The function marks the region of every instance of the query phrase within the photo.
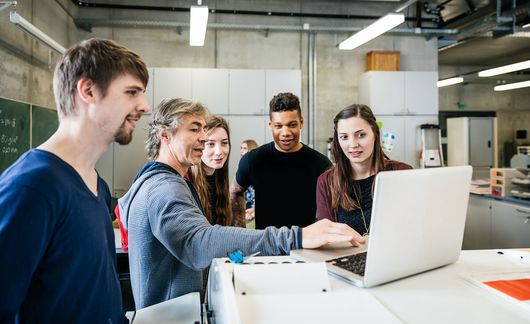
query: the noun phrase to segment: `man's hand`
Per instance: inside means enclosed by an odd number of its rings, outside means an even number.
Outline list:
[[[327,219],[323,219],[302,229],[302,244],[303,248],[316,248],[328,243],[343,242],[349,242],[354,246],[358,246],[365,243],[365,238],[346,224],[333,222]]]

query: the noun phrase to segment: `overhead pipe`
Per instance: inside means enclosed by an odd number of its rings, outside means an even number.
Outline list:
[[[216,14],[248,15],[265,16],[291,17],[300,18],[313,18],[336,19],[374,20],[380,18],[380,16],[364,15],[342,14],[307,13],[297,12],[286,12],[267,10],[263,11],[253,10],[240,10],[232,9],[212,8],[209,13]],[[117,9],[156,11],[183,12],[189,12],[190,7],[162,6],[140,5],[126,5],[89,2],[74,0],[70,0],[77,6],[83,8]],[[409,0],[403,5],[397,8],[402,10],[417,0]],[[406,21],[415,21],[416,17],[405,17]],[[423,22],[432,22],[432,19],[424,17]]]
[[[312,26],[307,24],[303,25],[274,25],[252,24],[237,24],[215,23],[209,23],[207,28],[218,29],[275,31],[289,31],[312,32],[328,32],[333,33],[342,32],[347,33],[358,32],[365,27],[350,27]],[[115,20],[83,18],[73,20],[78,27],[91,31],[91,27],[149,27],[162,28],[167,27],[172,28],[185,27],[189,27],[189,22],[159,21],[137,20]],[[448,35],[455,35],[459,31],[455,29],[419,28],[396,28],[388,33],[395,34],[416,35],[425,36]]]

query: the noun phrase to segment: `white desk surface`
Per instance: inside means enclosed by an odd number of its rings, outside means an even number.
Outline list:
[[[403,323],[526,323],[530,323],[530,308],[525,308],[505,300],[486,290],[475,285],[465,278],[466,275],[490,272],[512,271],[523,271],[530,272],[530,266],[517,264],[506,256],[497,254],[497,250],[477,250],[473,251],[463,251],[459,260],[454,264],[369,289],[359,288],[330,276],[331,291],[335,293],[346,294],[362,289],[372,295]],[[155,323],[146,312],[138,312],[137,317],[143,323]],[[157,314],[162,312],[162,304],[166,307],[175,307],[170,303],[164,302],[156,309]],[[351,319],[344,319],[345,323],[354,321],[356,317],[353,313]],[[290,258],[286,256],[275,257],[279,261]],[[179,323],[177,316],[172,323]],[[170,318],[165,318],[166,322],[171,322]]]
[[[367,290],[397,317],[405,323],[530,323],[530,310],[504,299],[497,295],[475,285],[463,277],[475,273],[510,271],[530,271],[530,267],[517,264],[506,256],[497,254],[497,250],[476,250],[472,251],[462,251],[460,258],[456,263],[434,270],[372,288]],[[358,289],[344,282],[334,279],[331,284],[336,291]]]

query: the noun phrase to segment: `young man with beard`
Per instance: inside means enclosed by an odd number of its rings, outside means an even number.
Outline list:
[[[288,254],[292,248],[314,248],[330,242],[349,241],[356,246],[365,240],[345,224],[334,223],[326,219],[304,228],[295,226],[278,228],[269,227],[260,231],[242,228],[211,225],[203,212],[198,194],[192,184],[186,178],[191,166],[200,164],[207,137],[205,131],[207,110],[199,103],[183,99],[170,99],[162,102],[154,110],[149,123],[146,145],[150,162],[146,163],[139,172],[130,190],[119,201],[120,214],[129,236],[129,256],[132,289],[137,309],[142,308],[189,293],[203,290],[203,279],[202,270],[209,266],[213,258],[224,257],[230,252],[241,250],[245,256],[258,251],[263,255]]]
[[[233,216],[239,218],[244,217],[245,213],[244,192],[249,186],[253,186],[255,191],[255,219],[256,229],[262,229],[268,226],[306,226],[315,222],[316,208],[316,186],[318,177],[333,165],[327,157],[300,142],[300,134],[303,124],[299,100],[293,93],[279,93],[270,102],[270,117],[269,126],[272,131],[273,141],[258,148],[246,154],[241,158],[235,179],[230,187]]]
[[[0,322],[36,323],[122,323],[126,321],[122,307],[121,293],[116,271],[114,235],[109,214],[111,197],[108,186],[98,175],[95,169],[96,162],[114,141],[124,145],[131,141],[136,122],[149,108],[144,95],[149,73],[138,55],[110,40],[89,39],[69,49],[60,59],[55,69],[53,85],[59,120],[59,128],[44,144],[25,153],[0,176]]]

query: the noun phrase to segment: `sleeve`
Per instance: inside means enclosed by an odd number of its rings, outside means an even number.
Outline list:
[[[237,184],[245,190],[251,185],[252,185],[250,177],[251,177],[250,165],[252,164],[250,160],[254,154],[250,154],[253,152],[249,152],[242,157],[239,162],[235,177]]]
[[[0,188],[0,287],[0,322],[14,322],[31,282],[34,273],[38,266],[39,262],[45,253],[54,228],[53,211],[52,207],[48,200],[39,192],[22,185],[10,184]]]
[[[316,202],[317,206],[316,215],[316,219],[319,220],[326,218],[332,221],[336,221],[336,217],[335,213],[332,209],[331,205],[331,201],[330,190],[328,185],[327,178],[328,173],[327,172],[320,175],[317,181],[316,194]]]
[[[264,230],[255,230],[233,227],[225,227],[217,225],[212,226],[193,202],[191,194],[185,183],[164,181],[156,186],[149,194],[148,202],[149,210],[148,215],[153,234],[164,246],[174,256],[181,262],[192,269],[201,270],[209,266],[213,258],[224,257],[230,252],[240,250],[246,255],[259,251],[263,255],[273,255],[288,254],[291,249],[297,247],[298,229],[295,225],[291,229],[284,227],[279,229],[271,227]]]

